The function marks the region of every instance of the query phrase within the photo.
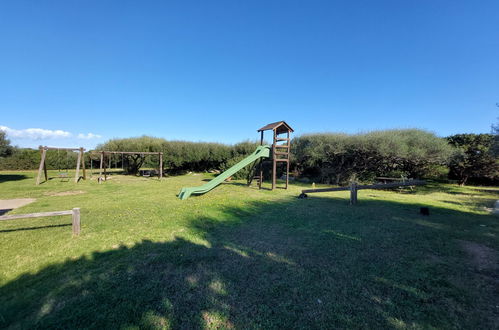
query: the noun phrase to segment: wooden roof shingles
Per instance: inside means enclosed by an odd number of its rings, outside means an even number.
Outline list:
[[[269,130],[276,130],[276,133],[279,134],[288,132],[294,132],[294,130],[284,121],[280,121],[272,123],[266,125],[259,129],[258,128],[258,132]]]

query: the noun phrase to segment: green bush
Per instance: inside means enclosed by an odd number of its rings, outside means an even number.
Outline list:
[[[495,150],[495,142],[496,136],[489,134],[457,134],[447,138],[450,144],[456,148],[449,165],[449,178],[458,180],[459,185],[464,185],[470,180],[476,183],[483,183],[496,184],[499,179],[499,166]]]
[[[432,133],[415,129],[405,130],[385,130],[353,135],[343,134],[322,134],[306,135],[292,139],[293,165],[303,175],[311,177],[324,183],[344,184],[354,177],[363,181],[369,181],[378,176],[402,175],[415,178],[426,177],[436,175],[441,171],[440,166],[447,163],[452,150],[445,140],[436,136]]]
[[[230,146],[218,143],[178,141],[168,141],[164,139],[146,136],[141,137],[121,139],[113,139],[97,147],[97,150],[122,151],[134,151],[163,152],[163,165],[166,170],[171,173],[179,173],[187,171],[196,171],[200,172],[212,170],[220,170],[224,168],[229,160],[240,154],[244,148],[242,145]],[[128,173],[136,173],[141,166],[148,167],[157,167],[158,163],[157,156],[148,156],[144,157],[127,155],[124,162],[125,168]]]
[[[38,169],[40,163],[41,157],[39,150],[27,148],[15,148],[11,156],[7,157],[0,157],[0,170],[33,170]],[[46,157],[46,165],[48,170],[55,170],[57,169],[63,171],[76,168],[77,154],[76,152],[61,150],[48,150]]]

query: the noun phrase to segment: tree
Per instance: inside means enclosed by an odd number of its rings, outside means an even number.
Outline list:
[[[465,185],[469,179],[476,179],[485,178],[495,180],[499,175],[499,166],[496,158],[493,153],[492,149],[495,137],[491,134],[457,134],[447,138],[449,144],[457,148],[451,159],[449,166],[449,177],[458,180],[459,185]]]
[[[119,139],[112,139],[103,144],[97,146],[97,150],[116,151],[141,152],[158,152],[162,151],[163,145],[166,141],[164,139],[145,136],[140,137]],[[139,170],[146,160],[145,156],[138,155],[124,155],[124,163],[125,171],[130,174],[137,174]]]
[[[306,135],[293,139],[292,144],[293,159],[296,163],[296,167],[303,175],[316,178],[325,183],[344,184],[353,177],[363,181],[370,181],[377,176],[398,176],[402,175],[416,178],[434,176],[437,169],[447,164],[452,151],[446,140],[441,138],[430,132],[414,129],[391,130],[375,131],[367,133],[350,135],[346,134],[320,134]]]
[[[10,145],[10,141],[11,140],[7,139],[6,134],[4,131],[0,130],[0,157],[6,157],[11,156],[14,152],[14,147]]]
[[[498,157],[499,155],[499,123],[498,123],[491,125],[491,134],[495,135],[494,136],[493,143],[491,149],[492,154],[496,157]]]

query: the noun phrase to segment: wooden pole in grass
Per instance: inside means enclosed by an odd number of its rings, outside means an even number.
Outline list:
[[[159,153],[159,179],[161,179],[163,175],[163,153]]]
[[[36,182],[37,185],[39,185],[41,180],[42,171],[44,172],[45,176],[45,181],[47,181],[48,177],[45,163],[46,155],[47,150],[44,147],[40,146],[39,148],[41,155],[41,159],[39,167],[38,174]]]
[[[73,208],[72,211],[72,231],[74,236],[78,236],[80,233],[81,228],[80,223],[80,208]]]
[[[350,203],[351,205],[355,205],[357,202],[357,183],[354,181],[352,181],[350,185]]]
[[[103,162],[104,153],[102,151],[100,157],[100,161],[99,178],[98,177],[99,184],[100,184],[102,180],[102,176]]]
[[[82,161],[81,166],[82,164],[83,179],[86,180],[86,173],[85,162],[84,153],[85,149],[84,148],[80,148],[80,152],[82,156],[81,161]]]
[[[75,176],[75,180],[74,178],[75,183],[78,183],[79,179],[80,166],[82,158],[82,154],[81,149],[79,153],[78,152],[77,164]]]

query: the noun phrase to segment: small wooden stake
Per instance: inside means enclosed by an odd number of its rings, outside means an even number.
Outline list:
[[[82,155],[81,151],[78,153],[77,164],[75,176],[75,180],[74,178],[75,183],[78,183],[79,177],[80,167]]]
[[[161,179],[163,175],[163,153],[159,153],[159,160],[160,158],[159,163],[160,163],[159,166],[159,179]]]
[[[84,148],[80,148],[81,158],[82,164],[81,162],[83,174],[83,179],[86,180],[86,173],[85,162],[84,153],[85,149]]]
[[[98,179],[99,185],[102,181],[102,177],[103,161],[104,154],[105,153],[101,152],[100,160],[100,164],[99,177]]]
[[[72,231],[74,236],[78,236],[80,233],[80,208],[73,208],[72,211]]]
[[[350,203],[351,205],[355,205],[357,202],[357,183],[355,182],[351,182],[350,187]]]

